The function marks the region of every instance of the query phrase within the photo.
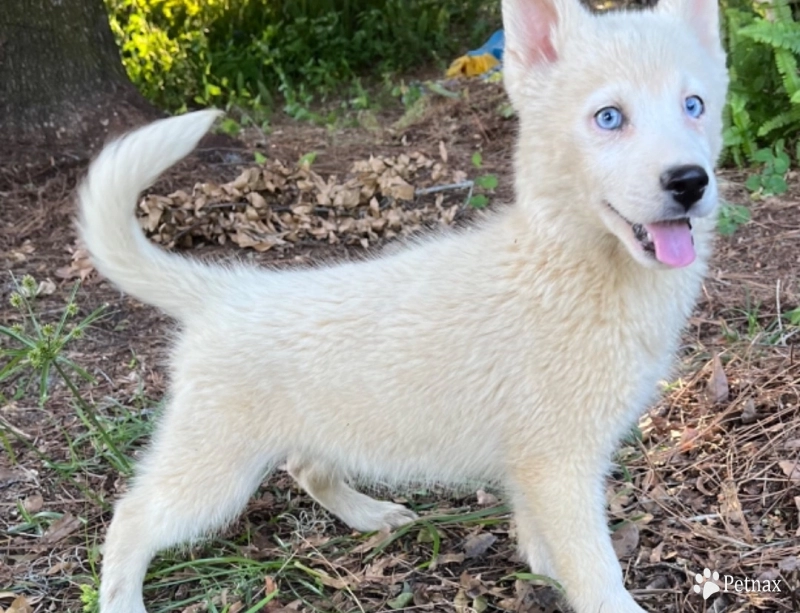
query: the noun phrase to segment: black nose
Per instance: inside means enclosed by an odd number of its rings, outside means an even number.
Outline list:
[[[708,174],[702,167],[695,165],[685,165],[672,168],[663,173],[660,179],[662,188],[670,192],[674,200],[683,206],[687,211],[702,197],[709,180]]]

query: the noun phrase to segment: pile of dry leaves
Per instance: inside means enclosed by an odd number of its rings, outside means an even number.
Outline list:
[[[365,247],[373,243],[414,232],[424,226],[439,223],[450,225],[463,207],[463,201],[445,204],[443,191],[433,198],[417,198],[421,188],[441,183],[463,183],[467,176],[461,171],[450,171],[443,161],[436,161],[418,152],[390,157],[381,156],[355,162],[347,176],[341,179],[334,174],[324,178],[305,163],[288,166],[277,160],[243,170],[237,178],[226,184],[198,183],[190,194],[180,190],[167,196],[149,195],[139,204],[142,227],[156,242],[169,246],[191,247],[195,239],[221,245],[231,241],[241,247],[265,251],[277,246],[309,240],[361,245]]]
[[[446,151],[440,146],[441,161],[418,152],[356,160],[343,178],[333,174],[324,177],[312,169],[308,159],[289,166],[277,160],[246,168],[232,181],[219,185],[212,182],[197,183],[190,193],[181,189],[168,195],[151,194],[144,197],[137,211],[142,228],[149,237],[168,248],[190,248],[202,243],[224,245],[230,241],[240,247],[263,251],[313,243],[359,245],[364,248],[396,237],[409,235],[425,227],[448,225],[468,217],[470,208],[467,204],[472,187],[465,172],[448,168]],[[79,241],[70,248],[71,263],[58,271],[58,277],[84,279],[94,270],[88,254]]]

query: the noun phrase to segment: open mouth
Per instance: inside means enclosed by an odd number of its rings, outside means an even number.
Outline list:
[[[632,222],[616,210],[610,203],[606,203],[610,209],[630,226],[633,237],[643,252],[669,267],[682,267],[691,264],[696,256],[691,222],[688,217],[661,221],[644,224]]]

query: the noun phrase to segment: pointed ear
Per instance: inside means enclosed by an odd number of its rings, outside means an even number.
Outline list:
[[[569,6],[570,1],[577,5],[580,0],[502,0],[503,21],[505,32],[505,47],[504,56],[510,55],[512,62],[517,62],[528,68],[538,64],[554,62],[558,56],[558,47],[555,37],[557,31],[563,28],[571,13],[577,12]]]
[[[553,40],[554,30],[558,20],[555,4],[548,0],[502,0],[503,25],[505,30],[505,47],[504,54],[511,57],[512,61],[519,62],[525,66],[530,66],[543,62],[552,62],[557,58]]]
[[[702,45],[709,51],[715,54],[723,54],[720,30],[720,24],[718,0],[659,0],[655,10],[664,14],[671,14],[683,20],[694,32],[698,37]]]
[[[503,21],[505,36],[505,45],[503,59],[503,76],[506,90],[514,106],[518,112],[525,106],[525,100],[534,90],[530,86],[535,79],[539,68],[545,68],[557,62],[562,51],[562,41],[568,38],[570,32],[575,31],[589,14],[580,4],[580,0],[502,0]]]

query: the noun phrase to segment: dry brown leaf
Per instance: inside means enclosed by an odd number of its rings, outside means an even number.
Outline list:
[[[792,572],[800,569],[800,556],[790,556],[778,562],[778,569],[784,572]],[[795,503],[800,511],[800,497],[795,497]]]
[[[465,558],[465,553],[449,553],[447,554],[443,554],[438,556],[436,560],[436,565],[439,566],[450,564],[460,564],[464,562]]]
[[[722,484],[718,498],[720,502],[720,513],[724,521],[727,530],[730,536],[738,539],[743,534],[746,542],[753,543],[753,537],[744,515],[738,493],[738,489],[736,483],[730,479],[726,479]],[[730,525],[730,520],[738,525],[738,529]]]
[[[661,541],[656,547],[654,547],[650,554],[649,559],[650,564],[660,564],[662,560],[663,551],[665,542]]]
[[[57,277],[68,280],[78,278],[83,282],[95,270],[88,253],[79,241],[76,240],[72,247],[67,248],[71,255],[71,262],[68,266],[57,269],[55,273]]]
[[[715,355],[712,361],[712,372],[707,383],[707,392],[709,401],[713,404],[719,404],[728,400],[729,394],[729,384],[719,355]]]
[[[56,285],[51,279],[47,279],[41,282],[40,282],[36,291],[36,295],[51,295],[56,291]]]
[[[24,595],[20,595],[15,597],[10,606],[6,611],[6,613],[33,613],[33,607],[28,601]]]
[[[682,431],[679,444],[679,448],[681,452],[687,452],[691,450],[694,446],[696,441],[699,434],[698,430],[688,427]]]
[[[54,566],[49,567],[45,573],[46,576],[52,576],[62,572],[68,572],[75,567],[75,562],[63,560],[52,565]]]
[[[38,513],[42,509],[43,505],[43,498],[41,494],[37,493],[24,499],[22,503],[24,509],[27,513],[32,514]]]
[[[484,532],[468,537],[463,546],[464,553],[467,559],[477,558],[483,556],[496,541],[497,537],[493,534]]]
[[[757,420],[757,416],[754,399],[748,398],[745,402],[740,418],[743,424],[749,424],[753,423]]]
[[[65,513],[62,517],[55,521],[46,531],[41,539],[43,543],[52,544],[62,540],[70,535],[78,529],[82,524],[81,520],[69,513]]]
[[[796,482],[800,482],[800,461],[794,461],[785,460],[777,462],[784,473],[791,481]]]
[[[633,522],[627,522],[612,533],[612,544],[615,552],[620,560],[628,557],[634,553],[639,543],[639,528],[637,524]]]
[[[470,610],[468,597],[466,595],[465,590],[459,589],[453,601],[454,608],[457,613],[469,613]]]
[[[387,539],[389,535],[389,530],[387,529],[377,532],[361,544],[351,550],[351,554],[362,554],[370,551]]]

